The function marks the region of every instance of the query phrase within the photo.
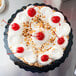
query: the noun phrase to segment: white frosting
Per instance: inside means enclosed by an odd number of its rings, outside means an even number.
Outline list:
[[[46,17],[44,18],[41,17],[42,20],[48,22],[48,19],[51,14],[53,14],[53,10],[51,8],[47,7],[42,7],[40,10],[41,15]]]
[[[41,47],[42,44],[47,42],[48,39],[49,41],[51,34],[51,32],[46,30],[41,29],[43,30],[41,31],[43,32],[45,36],[43,40],[39,40],[35,37],[32,37],[33,40],[37,47]],[[36,36],[36,33],[39,32],[39,29],[36,29],[36,32],[35,32],[31,35]]]
[[[18,13],[16,16],[16,17],[12,23],[11,23],[9,27],[8,38],[8,44],[11,49],[13,52],[15,56],[19,57],[23,57],[26,62],[30,64],[31,63],[35,63],[36,61],[40,64],[42,65],[46,65],[50,63],[54,60],[59,59],[63,56],[63,49],[61,48],[66,48],[66,47],[68,44],[68,40],[66,36],[69,35],[71,29],[69,25],[70,24],[64,23],[64,16],[59,12],[55,12],[53,13],[52,9],[51,9],[48,7],[42,7],[40,10],[39,8],[32,5],[30,7],[29,5],[26,9],[26,10],[23,11]],[[26,42],[24,40],[24,36],[22,34],[23,28],[24,30],[23,23],[27,23],[25,22],[29,21],[29,25],[33,17],[29,17],[27,13],[27,10],[30,8],[34,8],[36,11],[36,15],[34,16],[41,15],[41,17],[40,17],[44,22],[45,24],[45,22],[49,23],[52,27],[56,27],[56,33],[59,37],[64,36],[65,41],[64,44],[60,45],[57,43],[58,38],[55,39],[54,43],[52,43],[50,42],[49,41],[51,37],[53,37],[52,33],[51,35],[51,30],[44,29],[39,27],[40,26],[33,26],[36,25],[36,22],[31,23],[31,26],[32,30],[35,30],[32,35],[35,36],[37,35],[35,34],[41,31],[44,33],[45,37],[43,40],[39,40],[35,37],[31,37],[33,42],[35,43],[37,49],[39,47],[40,49],[41,45],[45,44],[43,43],[47,43],[50,45],[45,45],[44,49],[42,50],[46,49],[46,50],[50,48],[51,47],[53,48],[51,49],[50,50],[45,52],[41,54],[38,54],[38,58],[36,53],[35,55],[34,52],[34,51],[31,45],[33,44],[31,44],[28,46],[26,46]],[[60,21],[60,22],[56,24],[57,23],[53,23],[51,20],[51,16],[52,17],[55,16],[59,16],[61,20]],[[16,31],[12,30],[12,24],[15,23],[19,24],[20,28],[20,29]],[[49,60],[45,62],[41,61],[41,56],[45,54],[47,55],[51,58],[49,59],[47,59]],[[15,53],[17,49],[18,47],[22,47],[24,48],[24,52],[22,53]],[[42,18],[42,16],[45,16],[45,18]],[[61,24],[59,27],[59,23]],[[54,44],[56,45],[54,46],[53,44]]]
[[[42,65],[46,65],[50,63],[54,60],[60,59],[63,55],[63,51],[65,51],[57,45],[56,45],[51,48],[53,49],[48,50],[50,51],[44,52],[44,53],[39,55],[38,58],[38,62]],[[48,55],[49,57],[48,61],[44,61],[44,63],[41,59],[41,55],[42,57],[44,55]]]
[[[14,45],[15,46],[17,44],[21,44],[19,43],[24,42],[23,39],[22,32],[23,28],[21,24],[20,25],[17,19],[15,19],[11,24],[9,27],[8,38],[8,43],[9,47],[13,46]],[[12,30],[12,24],[15,23],[19,24],[20,28],[18,31],[16,31]],[[15,47],[13,47],[13,48],[14,48]]]
[[[63,23],[64,19],[64,16],[59,12],[54,12],[54,13],[50,15],[49,19],[49,23],[52,27],[56,27],[60,25],[59,24]],[[52,22],[51,18],[54,16],[59,16],[60,17],[60,21],[61,22],[57,23]]]
[[[33,63],[36,62],[37,58],[36,60],[36,54],[34,54],[32,48],[28,48],[26,52],[25,50],[25,53],[24,60],[29,63]]]
[[[17,45],[12,49],[15,51],[13,51],[15,54],[14,55],[18,57],[23,57],[25,61],[29,63],[33,63],[36,62],[37,58],[36,60],[36,54],[34,54],[32,48],[28,48],[24,46],[26,45],[20,44],[18,45]],[[17,48],[18,47],[23,47],[24,48],[24,52],[23,53],[15,53],[16,52]]]
[[[24,57],[24,59],[27,59],[26,61],[29,63],[33,63],[34,61],[36,61],[36,57],[35,57],[37,55],[33,54],[33,52],[32,49],[30,49],[31,51],[28,51],[29,49],[26,49],[26,44],[24,40],[24,37],[22,36],[23,26],[22,26],[22,22],[19,21],[21,19],[20,17],[22,17],[20,16],[23,13],[21,12],[21,14],[19,14],[16,16],[17,18],[14,19],[14,21],[11,23],[11,25],[9,26],[9,32],[8,32],[8,45],[9,45],[9,47],[13,47],[10,49],[13,50],[13,53],[15,53],[14,55],[18,57]],[[19,30],[15,31],[10,28],[12,28],[12,24],[15,23],[19,24],[20,28]],[[17,47],[21,46],[25,48],[23,53],[15,53],[17,49]],[[28,59],[27,57],[30,57],[31,58],[31,60]],[[20,19],[19,18],[20,18]],[[29,47],[30,48],[30,47]]]
[[[49,45],[45,45],[43,49],[41,50],[47,49],[45,50],[49,49],[49,48],[54,46],[54,43],[50,43],[49,41],[45,43]]]
[[[19,20],[20,23],[25,22],[25,24],[28,20],[29,22],[29,19],[27,15],[26,16],[26,11],[25,10],[21,12],[16,15],[16,19]]]
[[[32,24],[31,22],[31,26],[32,30],[36,30],[40,27],[35,25],[37,25],[36,22],[33,22]]]
[[[60,37],[61,36],[65,36],[69,35],[69,34],[71,30],[71,29],[68,23],[62,23],[61,26],[56,27],[56,34]]]
[[[56,45],[52,47],[53,48],[49,50],[49,54],[50,58],[54,59],[55,60],[59,59],[63,56],[63,52],[64,50],[58,46]]]

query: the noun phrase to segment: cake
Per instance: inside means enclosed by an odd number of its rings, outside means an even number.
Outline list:
[[[63,53],[68,50],[66,50],[66,49],[69,44],[69,40],[70,36],[69,35],[71,31],[71,29],[70,25],[67,21],[65,17],[61,12],[54,8],[44,4],[41,5],[37,4],[33,4],[35,5],[30,5],[25,8],[21,8],[23,9],[17,13],[16,14],[12,21],[11,20],[10,24],[8,28],[8,35],[7,39],[8,43],[8,47],[9,47],[13,55],[21,61],[24,65],[28,65],[29,67],[42,68],[46,66],[50,66],[50,65],[52,66],[54,62],[63,58],[65,54]],[[46,67],[45,69],[47,69]],[[35,72],[35,69],[34,70]]]

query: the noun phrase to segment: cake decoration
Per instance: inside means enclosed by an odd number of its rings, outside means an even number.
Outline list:
[[[12,29],[15,31],[19,30],[20,26],[16,23],[13,23],[12,25]]]
[[[44,66],[51,63],[51,62],[54,60],[50,58],[49,53],[50,52],[46,52],[44,53],[39,55],[38,58],[38,63],[42,66],[43,65]]]
[[[59,45],[63,44],[65,42],[64,37],[62,37],[58,38],[58,41],[57,41]]]
[[[29,8],[27,12],[30,17],[31,17],[35,16],[36,12],[37,11],[33,8]]]
[[[55,23],[59,23],[60,21],[60,17],[58,16],[54,16],[50,19]]]
[[[41,59],[43,62],[48,61],[49,57],[48,55],[44,55],[40,57],[42,58]]]
[[[39,40],[43,40],[45,36],[43,32],[39,32],[36,34],[36,38]]]
[[[61,37],[57,38],[56,37],[55,43],[61,47],[62,48],[63,48],[67,47],[68,43],[68,37],[64,36]]]
[[[24,52],[24,48],[22,47],[18,47],[17,49],[17,53],[23,53]]]

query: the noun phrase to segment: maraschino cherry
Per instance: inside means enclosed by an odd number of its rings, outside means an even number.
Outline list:
[[[35,16],[36,12],[37,11],[33,8],[29,8],[27,12],[30,17],[31,17]]]
[[[58,41],[57,41],[59,45],[63,44],[65,41],[64,37],[62,37],[58,38]]]
[[[24,52],[24,48],[22,47],[18,47],[16,52],[19,53],[23,53]]]
[[[43,40],[45,36],[43,32],[39,32],[37,33],[36,34],[36,38],[39,40]]]
[[[41,59],[43,62],[48,61],[49,57],[48,55],[44,55],[40,57],[42,58]]]
[[[54,16],[50,19],[55,23],[59,23],[60,21],[60,17],[58,16]]]
[[[18,47],[16,51],[17,52],[12,53],[8,53],[8,55],[19,53],[23,53],[24,52],[24,48],[22,47]]]
[[[12,29],[15,31],[19,30],[20,26],[16,23],[13,23],[12,25]]]

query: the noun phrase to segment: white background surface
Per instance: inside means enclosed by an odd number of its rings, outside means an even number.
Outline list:
[[[6,49],[4,48],[3,35],[5,23],[1,23],[2,18],[3,19],[7,21],[8,21],[8,20],[11,16],[12,14],[16,12],[16,10],[21,8],[21,7],[26,5],[30,3],[34,3],[36,2],[40,3],[43,1],[41,0],[5,0],[7,1],[6,3],[7,5],[5,6],[7,6],[4,12],[0,14],[0,25],[4,25],[2,26],[0,26],[0,76],[43,76],[41,75],[50,76],[75,76],[73,75],[74,69],[74,67],[76,63],[76,14],[75,16],[76,10],[76,0],[71,0],[63,3],[61,9],[68,18],[71,23],[73,31],[74,36],[73,41],[74,42],[72,48],[71,52],[70,52],[69,56],[65,61],[65,62],[60,65],[60,67],[55,69],[55,70],[47,72],[46,74],[44,73],[39,74],[37,73],[26,72],[25,70],[19,68],[18,66],[14,65],[13,61],[11,61],[9,57],[6,53]]]

